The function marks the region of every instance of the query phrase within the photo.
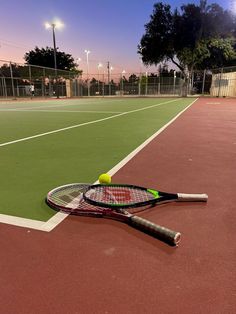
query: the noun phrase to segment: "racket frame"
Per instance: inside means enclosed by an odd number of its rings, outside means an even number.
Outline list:
[[[208,196],[205,194],[196,194],[174,193],[170,193],[159,191],[152,189],[148,189],[144,187],[134,185],[118,184],[96,184],[90,186],[87,191],[83,192],[83,197],[86,201],[92,205],[97,206],[108,208],[127,208],[142,207],[150,205],[154,205],[157,203],[163,203],[175,201],[207,201]],[[154,197],[147,201],[140,202],[124,203],[108,203],[92,199],[86,194],[92,190],[97,191],[95,190],[103,187],[105,189],[111,187],[117,188],[122,187],[129,189],[135,189],[149,193]]]

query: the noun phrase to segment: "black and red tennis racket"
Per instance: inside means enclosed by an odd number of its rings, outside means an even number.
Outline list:
[[[120,184],[95,184],[97,185],[92,185],[84,192],[83,196],[86,201],[91,204],[97,206],[112,208],[125,208],[140,207],[162,203],[174,201],[179,201],[186,202],[195,201],[193,202],[199,201],[206,202],[208,198],[207,194],[197,194],[175,193],[169,193],[146,188],[134,185]]]
[[[180,233],[155,224],[147,220],[133,214],[134,210],[134,207],[127,210],[118,205],[115,200],[117,198],[117,188],[120,190],[121,185],[96,185],[92,186],[88,184],[75,183],[62,186],[54,189],[47,194],[46,200],[48,205],[57,210],[61,210],[65,212],[84,216],[88,216],[110,218],[119,220],[128,224],[157,238],[171,245],[178,245],[181,235]],[[126,190],[122,192],[122,205],[124,205],[124,197],[129,200],[130,190]],[[95,195],[96,195],[98,186],[100,186],[99,193],[99,202],[102,206],[97,204]],[[105,201],[111,198],[116,205],[109,207]],[[91,205],[91,197],[93,194],[93,200]],[[105,196],[101,198],[101,192]]]

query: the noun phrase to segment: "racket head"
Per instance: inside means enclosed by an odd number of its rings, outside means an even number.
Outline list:
[[[85,201],[95,206],[99,206],[107,208],[120,209],[132,208],[137,207],[144,207],[155,203],[160,197],[159,192],[155,190],[142,187],[134,185],[120,184],[98,184],[90,186],[83,194],[83,197]]]
[[[52,208],[56,210],[60,210],[66,212],[72,213],[81,207],[81,205],[83,202],[83,194],[90,186],[90,184],[86,183],[73,183],[57,187],[48,192],[47,196],[46,197],[46,203]]]

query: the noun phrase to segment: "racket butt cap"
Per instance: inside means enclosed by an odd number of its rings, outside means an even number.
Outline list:
[[[181,233],[179,232],[177,232],[174,238],[174,245],[177,246],[178,246],[178,245],[180,242],[181,237]]]

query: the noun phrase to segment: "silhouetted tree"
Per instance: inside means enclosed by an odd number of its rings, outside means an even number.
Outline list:
[[[29,64],[41,66],[45,67],[54,68],[54,49],[49,47],[39,49],[36,45],[35,49],[30,51],[26,53],[24,57],[25,61]],[[57,69],[62,70],[73,71],[77,71],[76,68],[77,64],[75,63],[74,59],[71,55],[64,52],[59,51],[57,47],[56,53],[57,61]]]
[[[223,9],[217,4],[207,5],[207,0],[200,0],[199,6],[193,4],[189,4],[181,6],[180,12],[176,9],[172,13],[170,5],[161,2],[154,4],[154,8],[153,13],[150,17],[150,22],[145,25],[145,33],[142,37],[138,46],[138,53],[142,55],[142,60],[145,65],[156,65],[161,62],[172,61],[181,71],[185,78],[193,69],[212,68],[226,66],[236,61],[235,44],[235,20],[232,14],[228,11]]]

